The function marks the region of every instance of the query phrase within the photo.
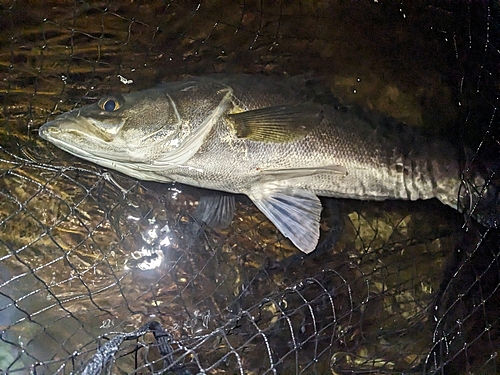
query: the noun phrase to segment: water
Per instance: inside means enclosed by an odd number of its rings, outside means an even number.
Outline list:
[[[473,151],[483,140],[480,157],[495,145],[496,104],[480,104],[490,91],[473,92],[485,79],[493,80],[489,65],[496,57],[492,30],[485,45],[486,22],[496,8],[464,7],[449,8],[423,2],[408,4],[327,1],[286,3],[160,2],[52,2],[50,6],[12,1],[0,6],[0,95],[2,106],[0,137],[0,321],[2,329],[0,369],[8,373],[69,373],[82,367],[113,332],[131,332],[151,320],[158,320],[173,336],[174,358],[193,374],[203,370],[209,373],[364,373],[473,371],[496,372],[495,337],[499,319],[487,309],[496,301],[494,235],[472,225],[467,232],[462,229],[463,219],[458,213],[435,202],[363,202],[326,199],[322,225],[323,253],[310,257],[292,258],[299,253],[247,199],[238,199],[236,218],[227,230],[200,228],[190,215],[204,191],[183,186],[144,183],[79,160],[38,139],[36,128],[57,114],[94,101],[106,92],[138,90],[188,75],[237,72],[284,75],[308,74],[321,77],[345,103],[354,102],[405,122],[435,136],[446,136],[460,148],[464,140]],[[149,335],[125,343],[114,359],[112,371],[126,373],[154,371],[162,367]],[[465,54],[469,32],[474,36],[469,48],[489,46],[491,52],[472,58]],[[463,69],[475,66],[488,79]],[[470,21],[468,28],[456,24],[461,16]]]

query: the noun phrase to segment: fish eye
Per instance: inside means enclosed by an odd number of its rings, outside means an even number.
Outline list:
[[[113,112],[119,109],[121,106],[117,98],[111,97],[105,97],[100,100],[98,104],[101,109],[107,112]]]

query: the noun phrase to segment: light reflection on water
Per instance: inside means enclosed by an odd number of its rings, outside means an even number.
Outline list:
[[[172,242],[176,242],[167,223],[161,228],[156,222],[155,218],[150,218],[148,221],[150,225],[149,229],[146,228],[142,233],[142,238],[145,244],[138,250],[131,253],[131,257],[136,261],[136,267],[143,271],[158,268],[165,264],[165,254],[169,254],[169,246]],[[125,266],[127,270],[126,263]]]
[[[232,226],[220,231],[198,226],[189,216],[203,191],[167,185],[153,187],[111,172],[112,179],[95,166],[83,163],[35,138],[25,139],[26,124],[10,117],[0,131],[8,151],[19,155],[18,141],[47,165],[63,165],[61,169],[36,169],[23,160],[14,161],[2,148],[2,171],[7,171],[0,181],[2,225],[0,276],[0,323],[5,331],[0,352],[7,364],[19,357],[10,370],[41,360],[68,360],[76,349],[97,347],[96,338],[109,331],[133,330],[152,317],[160,319],[176,337],[189,341],[194,336],[216,330],[243,310],[251,317],[251,324],[235,327],[236,334],[225,341],[216,336],[204,354],[205,366],[212,365],[214,347],[223,354],[249,342],[258,321],[268,323],[259,327],[261,336],[273,341],[276,356],[285,360],[295,356],[287,351],[300,336],[316,338],[322,318],[326,322],[317,341],[326,340],[335,364],[348,370],[356,359],[371,358],[406,368],[429,348],[431,331],[425,309],[432,293],[439,288],[443,265],[453,245],[458,214],[431,202],[403,203],[343,202],[341,215],[345,225],[338,243],[319,258],[288,266],[282,261],[298,252],[253,205],[240,204]],[[63,111],[113,88],[124,89],[115,70],[122,72],[134,90],[189,72],[198,75],[214,70],[212,58],[192,59],[194,55],[211,54],[209,37],[200,50],[198,33],[204,29],[218,33],[215,46],[237,44],[237,49],[223,48],[238,59],[216,59],[220,70],[294,74],[314,71],[334,83],[334,92],[365,100],[372,107],[394,113],[417,125],[423,125],[421,102],[434,103],[429,110],[446,113],[444,121],[454,116],[448,89],[439,81],[440,71],[425,72],[426,50],[439,50],[431,40],[431,48],[417,48],[425,39],[402,31],[384,41],[389,48],[397,37],[401,46],[416,43],[404,51],[422,51],[422,55],[405,59],[398,55],[398,74],[412,71],[411,78],[392,75],[385,64],[390,55],[372,55],[366,50],[383,39],[358,40],[345,12],[332,12],[331,17],[317,17],[322,4],[309,15],[309,5],[300,2],[300,18],[332,32],[332,37],[312,35],[307,43],[301,34],[293,35],[296,21],[279,18],[279,24],[290,38],[281,37],[278,46],[272,33],[261,33],[256,47],[242,52],[237,37],[256,37],[244,27],[237,33],[213,26],[220,9],[204,9],[205,15],[192,25],[190,16],[165,26],[187,28],[170,33],[167,27],[159,37],[182,35],[174,42],[185,47],[167,63],[156,49],[170,48],[177,53],[177,47],[150,39],[160,19],[154,14],[131,15],[148,21],[142,25],[108,13],[102,20],[103,10],[77,17],[77,27],[86,32],[93,24],[105,27],[112,46],[100,45],[99,65],[95,63],[95,40],[74,40],[75,55],[67,56],[68,46],[60,42],[75,25],[63,26],[77,14],[69,8],[66,18],[45,25],[43,57],[37,41],[23,40],[23,32],[14,32],[21,42],[6,49],[7,60],[15,58],[7,84],[20,89],[5,95],[4,109],[27,103],[22,120],[31,125],[34,112],[37,124],[46,121],[56,101]],[[242,359],[262,369],[266,343],[253,341]],[[31,52],[43,63],[32,78]],[[60,69],[72,73],[60,90]],[[147,69],[134,69],[146,56],[157,56],[147,62]],[[316,348],[302,350],[308,361],[317,355]],[[303,51],[318,55],[315,59],[296,59]],[[113,48],[119,40],[127,40],[118,55]],[[316,279],[320,280],[308,295],[302,292]],[[324,235],[332,225],[326,218],[322,223]],[[345,48],[337,48],[338,41],[353,40]],[[267,48],[270,44],[283,54],[274,56]],[[342,55],[352,46],[354,54],[345,60]],[[410,64],[417,69],[401,69],[400,63]],[[259,19],[246,12],[246,22]],[[130,25],[142,30],[128,35]],[[376,23],[372,29],[375,33],[385,26]],[[142,45],[152,46],[141,56]],[[353,74],[352,61],[359,63]],[[28,79],[36,79],[36,89]],[[239,13],[226,12],[228,18]],[[37,29],[35,39],[43,36]],[[436,67],[442,63],[436,55]]]
[[[277,295],[277,303],[266,302],[259,313],[269,317],[271,328],[285,308],[294,311],[299,301],[278,295],[288,286],[299,293],[310,285],[300,281],[321,271],[336,270],[343,278],[321,281],[325,285],[332,281],[336,295],[335,308],[346,312],[361,306],[375,311],[374,316],[391,316],[378,302],[387,292],[397,294],[400,306],[410,319],[420,312],[412,301],[430,296],[414,283],[426,274],[435,291],[439,279],[428,275],[439,275],[446,252],[434,243],[419,242],[419,238],[439,238],[442,224],[440,215],[428,218],[429,209],[443,209],[438,203],[428,206],[425,202],[407,203],[380,203],[352,202],[338,206],[347,225],[336,247],[319,259],[280,268],[281,261],[298,252],[252,204],[237,203],[237,215],[230,227],[222,230],[200,227],[190,215],[203,191],[178,185],[147,184],[116,174],[113,182],[99,174],[67,170],[44,188],[55,193],[43,195],[44,203],[36,206],[40,217],[53,217],[55,211],[57,225],[31,231],[26,239],[26,248],[17,255],[33,264],[26,274],[14,288],[20,291],[18,305],[32,314],[32,321],[13,322],[16,316],[6,317],[9,329],[4,339],[16,344],[7,345],[6,352],[21,353],[21,342],[25,352],[17,363],[32,364],[35,358],[42,360],[67,359],[75,349],[110,331],[127,331],[142,325],[149,319],[159,319],[176,338],[189,340],[213,332],[233,316],[258,306],[270,296]],[[12,228],[25,227],[30,223],[30,213],[24,212],[8,221]],[[35,194],[24,179],[24,190],[16,190],[18,201]],[[364,335],[368,335],[380,325],[379,318],[371,322],[365,317]],[[303,334],[311,334],[306,312],[298,316]],[[405,320],[393,321],[382,319],[392,332],[404,327]],[[67,185],[81,188],[60,200],[58,190]],[[339,318],[334,329],[349,333],[353,325]],[[326,308],[322,319],[330,320],[329,303],[323,303],[318,307],[318,314]],[[34,180],[40,179],[44,170],[30,170]],[[15,185],[16,176],[8,176],[1,183]],[[289,330],[276,332],[276,340],[280,342]],[[8,295],[15,295],[8,284],[0,289]],[[405,258],[417,261],[417,266],[403,264]],[[330,226],[326,209],[323,228]],[[234,340],[244,340],[244,329],[241,336],[235,335]],[[449,243],[449,238],[444,237],[440,243]],[[319,295],[311,294],[308,299],[314,300]],[[66,204],[76,209],[63,210]],[[372,275],[364,281],[362,274]],[[353,292],[345,289],[346,281]],[[456,214],[444,208],[450,216]]]

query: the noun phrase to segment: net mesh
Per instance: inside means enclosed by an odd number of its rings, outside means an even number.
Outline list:
[[[382,112],[434,136],[446,137],[464,152],[464,186],[476,186],[471,180],[478,169],[489,187],[495,185],[498,164],[499,6],[497,2],[296,1],[47,1],[0,1],[0,247],[0,372],[8,374],[206,374],[229,373],[252,374],[394,374],[499,374],[497,354],[500,346],[498,230],[481,225],[438,202],[367,202],[325,199],[320,248],[309,256],[301,255],[245,197],[238,197],[236,218],[228,228],[219,230],[199,225],[191,214],[204,191],[176,184],[166,185],[138,181],[72,157],[37,137],[38,127],[61,112],[93,102],[109,91],[135,91],[185,76],[224,72],[281,75],[308,74],[321,77],[342,101]],[[497,213],[496,199],[476,203]]]

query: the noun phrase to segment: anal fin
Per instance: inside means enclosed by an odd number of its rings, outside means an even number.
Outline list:
[[[319,224],[322,206],[318,197],[313,193],[300,189],[273,187],[269,188],[264,186],[259,189],[254,189],[248,196],[254,203],[276,226],[285,237],[289,238],[296,247],[305,253],[310,253],[316,248],[319,238]]]

